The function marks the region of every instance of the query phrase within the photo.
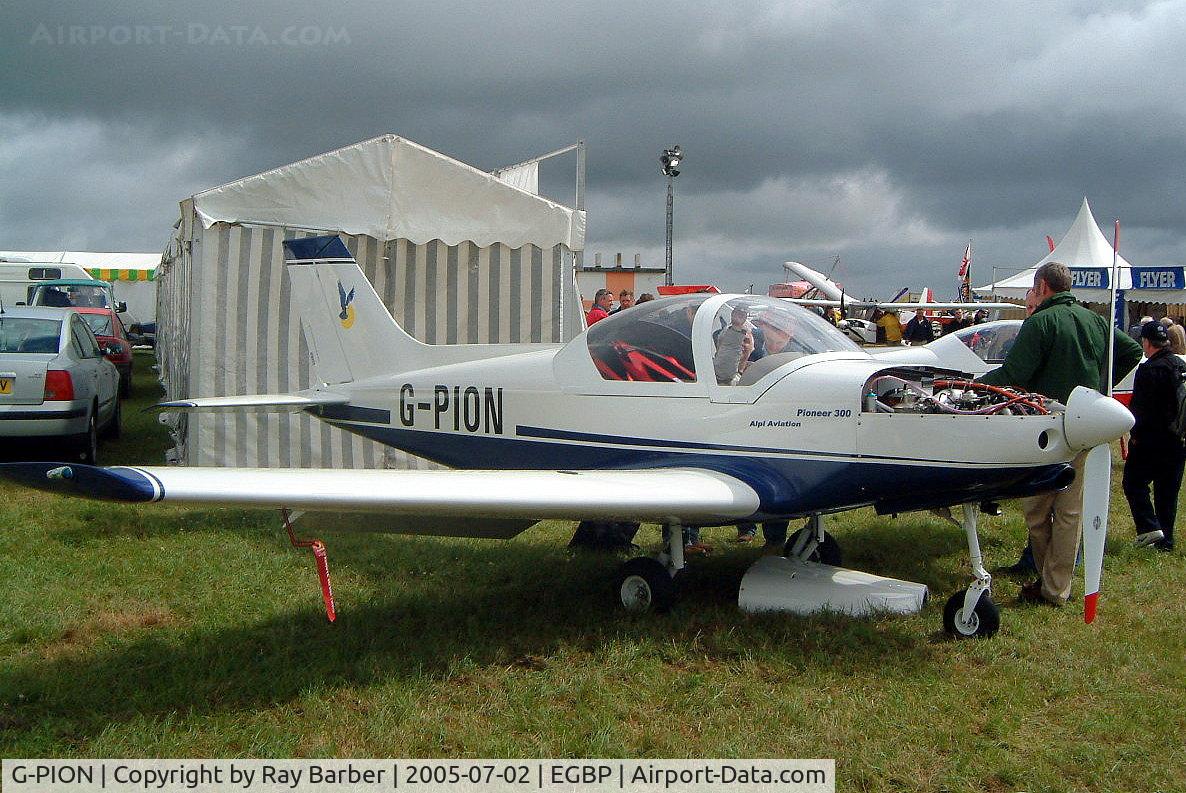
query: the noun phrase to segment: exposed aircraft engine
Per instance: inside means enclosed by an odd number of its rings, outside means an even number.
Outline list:
[[[1041,395],[979,383],[946,375],[940,376],[915,370],[890,370],[879,373],[865,382],[864,412],[895,413],[937,413],[963,415],[1045,415],[1064,406]]]

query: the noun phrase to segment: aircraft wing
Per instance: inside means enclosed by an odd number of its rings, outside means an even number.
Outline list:
[[[1024,309],[1021,305],[1010,303],[962,302],[886,302],[851,299],[839,300],[808,299],[802,298],[781,298],[786,301],[806,306],[857,308],[879,308],[885,310],[914,311],[919,309],[928,310],[953,310],[957,309],[972,310],[995,310]]]
[[[829,298],[839,299],[843,290],[834,282],[824,274],[800,263],[787,261],[784,265],[788,270],[795,273]]]
[[[38,489],[97,499],[132,503],[165,501],[183,504],[223,505],[324,512],[374,513],[496,519],[633,520],[643,522],[662,522],[675,519],[691,523],[729,523],[754,514],[759,508],[759,497],[751,486],[732,476],[697,468],[598,471],[529,470],[400,470],[278,469],[193,467],[105,467],[41,462],[0,464],[0,476]]]

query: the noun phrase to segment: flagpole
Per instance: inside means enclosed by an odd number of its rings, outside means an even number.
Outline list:
[[[1109,327],[1106,366],[1105,372],[1106,396],[1112,396],[1113,390],[1113,372],[1116,320],[1115,322],[1117,287],[1118,244],[1120,228],[1120,221],[1116,218],[1114,230],[1113,259],[1110,282],[1109,319]]]

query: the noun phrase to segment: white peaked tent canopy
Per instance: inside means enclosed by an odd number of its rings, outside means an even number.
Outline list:
[[[498,242],[515,249],[530,243],[544,249],[561,244],[576,252],[584,248],[585,214],[510,185],[494,176],[398,136],[387,134],[194,194],[194,210],[206,229],[218,222],[266,224],[292,228],[326,229],[383,240],[406,239],[420,245],[438,239],[450,246],[469,241],[482,248]]]
[[[1021,299],[1033,284],[1034,272],[1049,261],[1061,262],[1071,269],[1073,295],[1083,302],[1108,303],[1113,255],[1112,244],[1101,231],[1091,211],[1088,201],[1084,198],[1079,212],[1068,231],[1049,254],[1029,268],[989,285],[976,288],[976,292]],[[1186,280],[1181,266],[1144,267],[1131,265],[1122,254],[1116,257],[1118,291],[1122,293],[1125,300],[1170,303],[1186,302]]]
[[[1060,262],[1072,269],[1073,292],[1078,299],[1087,302],[1109,302],[1109,277],[1106,273],[1099,279],[1100,267],[1109,272],[1113,263],[1113,247],[1100,230],[1089,206],[1088,201],[1084,198],[1079,212],[1071,226],[1051,252],[1031,267],[987,286],[974,290],[1014,298],[1024,298],[1027,291],[1033,284],[1034,274],[1038,268],[1050,261]],[[1128,287],[1130,265],[1123,256],[1118,256],[1117,265],[1121,272],[1120,289]]]

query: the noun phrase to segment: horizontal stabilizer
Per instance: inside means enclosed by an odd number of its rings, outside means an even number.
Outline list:
[[[630,520],[643,522],[732,523],[759,510],[759,498],[752,487],[731,476],[698,468],[602,471],[456,470],[425,471],[409,470],[280,469],[191,467],[103,467],[55,463],[0,463],[0,476],[42,490],[97,499],[130,502],[170,501],[178,503],[239,506],[324,512],[333,511],[471,518],[519,519]],[[459,532],[457,536],[481,536]]]
[[[290,394],[266,394],[200,398],[160,402],[154,407],[165,410],[200,412],[299,412],[311,407],[330,405],[343,405],[349,402],[348,397],[330,392],[319,391]]]

